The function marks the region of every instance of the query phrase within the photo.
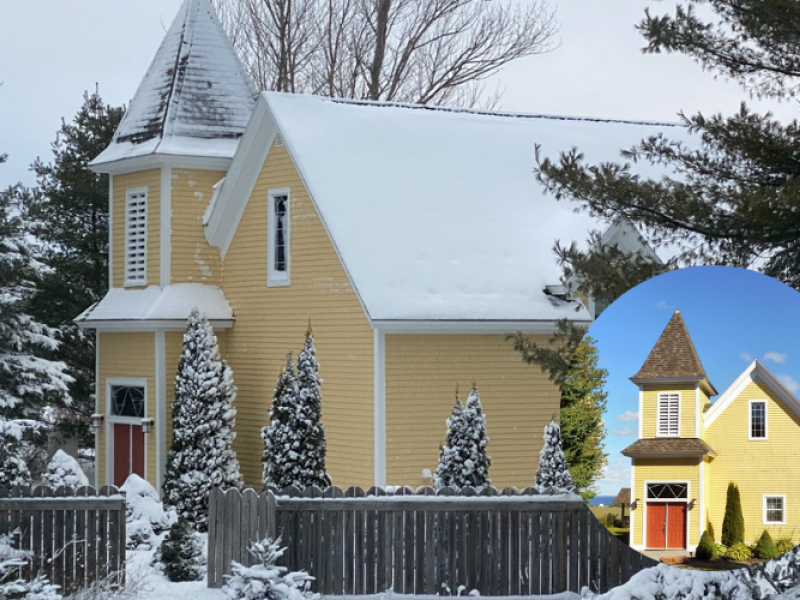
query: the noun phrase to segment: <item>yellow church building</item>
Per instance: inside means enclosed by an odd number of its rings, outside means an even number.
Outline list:
[[[712,403],[709,399],[719,394],[706,374],[680,312],[676,310],[640,370],[630,379],[639,389],[639,439],[621,453],[631,458],[631,490],[630,545],[639,550],[676,549],[695,550],[704,530],[720,541],[728,484],[733,481],[739,487],[745,525],[745,540],[752,544],[766,528],[774,539],[786,538],[797,540],[800,535],[800,482],[793,467],[800,459],[795,449],[800,431],[800,401],[758,360],[753,361],[735,381]]]
[[[457,385],[463,391],[477,381],[488,422],[493,484],[526,487],[534,481],[543,428],[558,411],[560,391],[539,368],[524,363],[506,335],[521,332],[547,345],[560,318],[590,325],[596,308],[569,298],[552,250],[555,240],[586,240],[591,229],[605,229],[603,243],[656,258],[633,227],[620,223],[608,225],[544,195],[532,172],[537,145],[556,152],[574,146],[603,148],[597,158],[612,159],[620,149],[671,126],[356,101],[256,91],[208,0],[185,0],[134,96],[111,144],[90,165],[110,177],[110,259],[108,295],[75,319],[79,326],[97,331],[97,485],[121,484],[130,473],[139,473],[160,489],[172,434],[172,390],[186,319],[194,306],[209,318],[238,387],[234,446],[247,484],[260,486],[263,448],[260,431],[267,421],[273,390],[288,353],[299,351],[311,320],[320,364],[328,470],[335,485],[430,485]]]

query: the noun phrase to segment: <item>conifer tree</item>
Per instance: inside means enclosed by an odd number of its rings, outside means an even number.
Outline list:
[[[202,541],[199,534],[192,529],[187,520],[180,518],[173,524],[153,558],[153,563],[161,563],[164,573],[170,581],[175,582],[196,581],[201,578],[203,571]]]
[[[566,462],[561,442],[560,426],[553,419],[550,424],[545,427],[544,434],[544,445],[540,453],[539,466],[536,475],[536,486],[541,493],[557,494],[575,491],[575,487]]]
[[[48,464],[46,472],[44,476],[44,481],[50,488],[55,489],[59,487],[69,488],[74,490],[82,486],[89,486],[89,481],[77,460],[60,449],[57,450]]]
[[[297,365],[298,401],[294,419],[291,426],[295,436],[291,449],[298,454],[295,470],[288,478],[292,480],[292,485],[303,487],[315,485],[321,487],[329,486],[331,482],[325,467],[326,445],[324,426],[322,422],[322,397],[320,391],[322,381],[318,376],[319,366],[317,362],[312,330],[309,326],[304,345],[299,355]]]
[[[293,485],[297,477],[298,460],[300,456],[297,451],[302,445],[302,440],[297,438],[299,433],[294,426],[294,417],[299,401],[299,391],[291,354],[288,354],[283,372],[277,382],[273,396],[272,406],[269,412],[270,423],[262,429],[262,437],[264,444],[263,484],[280,488]]]
[[[722,528],[721,541],[723,545],[728,546],[744,542],[744,521],[739,490],[737,485],[730,481],[727,491],[726,504]]]
[[[173,424],[173,441],[168,455],[163,494],[165,506],[175,509],[179,517],[185,518],[197,531],[204,532],[207,528],[209,491],[214,487],[229,488],[243,485],[238,461],[232,447],[235,410],[232,404],[235,397],[232,372],[225,361],[220,358],[217,342],[208,320],[193,308],[188,320],[174,388],[174,401],[172,405]]]
[[[491,484],[488,474],[491,460],[487,453],[488,438],[486,430],[486,418],[483,414],[479,394],[476,386],[473,387],[463,408],[457,394],[451,418],[447,420],[448,430],[445,443],[440,450],[440,458],[435,477],[436,488],[447,486],[458,488],[471,486],[479,489]]]

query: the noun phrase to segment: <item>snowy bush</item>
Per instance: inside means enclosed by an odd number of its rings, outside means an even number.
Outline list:
[[[0,485],[10,488],[17,486],[31,486],[31,474],[24,457],[26,445],[24,441],[24,437],[38,431],[42,427],[42,422],[26,419],[7,419],[0,416]]]
[[[193,309],[188,319],[174,387],[173,418],[173,440],[167,459],[167,466],[163,489],[165,505],[176,510],[177,514],[190,522],[197,531],[207,531],[209,493],[214,486],[224,489],[243,486],[236,454],[232,449],[235,409],[232,404],[236,394],[231,370],[220,356],[217,341],[208,320]]]
[[[53,456],[47,467],[46,473],[44,477],[44,483],[53,489],[60,487],[66,487],[74,490],[82,486],[88,486],[89,482],[85,474],[76,459],[59,449]]]
[[[296,483],[299,467],[298,460],[300,456],[295,450],[301,446],[302,440],[298,439],[299,433],[294,426],[294,418],[299,399],[299,391],[291,354],[287,358],[286,365],[275,387],[272,404],[269,414],[270,423],[261,430],[264,447],[263,484],[282,488]]]
[[[174,515],[165,511],[156,491],[147,481],[135,474],[131,474],[126,480],[120,490],[126,494],[126,523],[127,545],[129,549],[149,549],[153,546],[155,536],[167,530],[175,519]]]
[[[194,531],[186,520],[179,519],[171,527],[169,532],[153,557],[153,563],[161,565],[165,574],[169,580],[174,582],[193,581],[199,580],[204,573],[203,544],[200,534]]]
[[[539,465],[536,477],[536,486],[540,493],[547,494],[569,493],[576,491],[567,464],[561,443],[560,427],[553,419],[550,424],[545,427],[544,436],[544,446],[540,452]]]
[[[320,596],[309,591],[310,584],[315,579],[304,571],[290,572],[284,567],[276,564],[278,559],[283,555],[285,548],[279,548],[280,538],[274,542],[270,539],[250,544],[249,551],[257,562],[249,568],[232,560],[232,575],[227,577],[227,584],[224,589],[229,600],[318,600]]]
[[[490,485],[488,474],[491,460],[487,453],[488,437],[486,431],[486,419],[483,413],[477,388],[473,386],[466,403],[463,407],[457,394],[451,417],[447,421],[448,429],[444,446],[440,447],[439,460],[433,483],[438,488],[449,486],[457,488],[470,487],[480,488]]]
[[[11,536],[5,535],[0,535],[0,598],[11,600],[60,600],[62,596],[57,592],[58,586],[51,585],[43,575],[39,574],[31,581],[26,581],[19,576],[19,569],[26,564],[30,556],[29,552],[18,550],[14,547]]]

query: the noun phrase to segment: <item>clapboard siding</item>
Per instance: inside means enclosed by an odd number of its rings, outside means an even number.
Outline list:
[[[161,169],[152,169],[134,173],[117,175],[113,176],[113,210],[112,235],[113,287],[124,287],[125,251],[125,221],[126,193],[128,189],[147,187],[147,238],[146,285],[160,285],[160,220]]]
[[[679,417],[680,437],[685,438],[692,438],[696,437],[695,384],[690,382],[685,384],[647,384],[643,386],[642,438],[655,438],[657,434],[658,408],[658,397],[660,393],[673,393],[678,392],[680,396],[680,413]],[[704,404],[700,404],[701,415]]]
[[[127,378],[146,379],[146,417],[157,418],[155,403],[155,337],[153,332],[127,332],[123,333],[99,333],[100,339],[99,374],[97,404],[97,412],[107,416],[98,435],[97,472],[99,486],[113,484],[106,479],[106,430],[108,426],[107,382],[108,378]],[[151,483],[156,481],[156,435],[146,435],[147,450],[146,455],[146,468],[147,478]]]
[[[504,335],[386,335],[386,424],[387,484],[417,486],[431,483],[422,478],[422,469],[436,470],[438,451],[446,435],[446,421],[453,407],[456,387],[462,400],[466,400],[473,382],[478,385],[490,440],[487,448],[493,462],[489,472],[493,485],[526,487],[534,481],[539,452],[543,443],[542,432],[551,418],[559,415],[560,391],[539,368],[525,363]],[[532,340],[546,345],[548,337],[531,336]]]
[[[222,277],[220,262],[219,249],[209,245],[204,236],[203,217],[213,193],[213,186],[225,176],[225,172],[192,170],[173,168],[172,173],[172,184],[171,205],[172,209],[171,234],[172,238],[171,251],[171,283],[191,282],[212,285],[220,285]]]
[[[235,327],[228,332],[227,354],[238,390],[235,446],[245,479],[250,484],[258,485],[261,481],[263,444],[259,433],[265,423],[275,384],[290,351],[296,357],[302,347],[309,320],[313,328],[323,386],[323,414],[328,446],[328,471],[337,485],[368,484],[373,481],[373,333],[369,322],[329,237],[285,147],[273,147],[261,172],[229,249],[223,260],[223,288],[236,317]],[[290,261],[291,283],[288,287],[267,287],[267,199],[269,190],[284,187],[291,189],[290,226]]]

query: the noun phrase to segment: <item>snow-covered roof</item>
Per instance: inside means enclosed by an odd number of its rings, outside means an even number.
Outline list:
[[[259,114],[281,133],[368,313],[373,320],[550,321],[565,317],[589,321],[589,313],[543,292],[546,286],[558,283],[561,273],[552,250],[555,240],[584,242],[590,229],[606,230],[608,224],[575,212],[575,204],[545,196],[534,175],[536,145],[550,157],[577,145],[590,161],[619,160],[619,151],[659,131],[682,135],[684,129],[671,124],[607,121],[598,119],[506,114],[391,104],[334,100],[311,96],[264,92],[208,220],[207,237],[225,253],[238,221],[222,229],[219,224],[240,213],[250,193],[237,185],[253,177],[242,171],[270,140],[250,134],[259,127]]]
[[[128,158],[156,154],[221,158],[231,158],[249,119],[258,93],[235,52],[209,0],[185,0],[160,46],[109,146],[91,164],[96,167]]]
[[[224,329],[231,326],[234,320],[232,308],[219,287],[193,283],[182,283],[163,287],[153,286],[139,289],[111,288],[104,298],[86,310],[74,320],[80,327],[98,329],[110,329],[119,328],[127,330],[134,329],[140,324],[144,329],[151,328],[154,323],[171,327],[183,327],[192,309],[196,307],[217,329]]]

